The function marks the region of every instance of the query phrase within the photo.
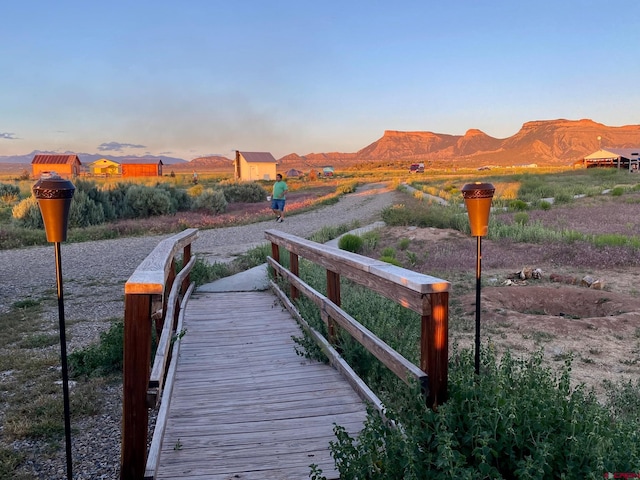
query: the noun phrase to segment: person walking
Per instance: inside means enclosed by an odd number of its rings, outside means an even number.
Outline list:
[[[288,187],[281,174],[276,174],[276,181],[273,186],[271,206],[272,211],[277,215],[276,222],[284,222],[284,211],[286,198],[286,192],[288,191]]]

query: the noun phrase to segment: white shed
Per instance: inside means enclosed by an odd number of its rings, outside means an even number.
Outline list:
[[[236,151],[234,163],[234,179],[242,181],[275,180],[276,174],[276,169],[277,161],[270,152],[244,152]]]

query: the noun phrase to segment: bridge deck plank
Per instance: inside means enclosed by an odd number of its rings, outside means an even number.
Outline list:
[[[160,455],[158,479],[261,479],[266,480],[309,479],[310,464],[318,464],[327,478],[337,478],[328,446],[334,438],[333,423],[344,426],[353,435],[361,429],[366,413],[364,404],[342,376],[330,366],[305,359],[295,353],[292,336],[302,336],[301,331],[288,312],[280,306],[271,292],[196,293],[189,300],[183,326],[187,333],[181,338],[180,353],[165,434]]]

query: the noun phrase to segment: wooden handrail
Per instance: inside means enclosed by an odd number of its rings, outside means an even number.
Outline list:
[[[167,372],[165,385],[162,391],[161,403],[156,420],[151,442],[147,458],[145,470],[144,480],[155,480],[159,465],[162,442],[166,428],[171,398],[179,354],[180,343],[178,338],[174,346]],[[180,306],[176,331],[180,332],[182,329],[186,305],[191,293],[195,287],[195,284],[191,283],[184,297]]]
[[[451,284],[445,280],[415,272],[364,256],[307,240],[276,230],[266,230],[265,237],[271,242],[273,257],[268,259],[277,276],[282,276],[291,284],[292,290],[307,296],[320,307],[323,320],[327,323],[329,334],[329,343],[334,343],[335,333],[331,332],[336,325],[348,331],[353,337],[404,381],[412,377],[420,383],[426,392],[428,404],[434,406],[445,402],[447,395],[448,360],[448,297]],[[340,308],[340,275],[366,287],[421,315],[421,356],[419,368],[409,362],[361,325]],[[280,246],[289,251],[290,256],[300,256],[325,268],[327,272],[327,297],[323,296],[307,285],[294,273],[287,270],[279,264]]]
[[[191,256],[191,246],[198,236],[198,229],[189,229],[161,241],[136,269],[125,285],[124,340],[123,384],[123,413],[120,476],[120,480],[140,480],[144,477],[147,454],[148,419],[148,390],[150,379],[151,363],[152,318],[156,318],[156,313],[161,313],[155,322],[162,332],[168,328],[165,338],[160,338],[166,343],[173,335],[172,331],[177,325],[175,308],[180,305],[179,296],[186,294],[189,284],[189,273],[195,261]],[[165,344],[160,352],[162,356],[161,377],[167,373],[167,359],[163,356],[172,354]],[[176,276],[176,256],[182,254],[182,269]],[[157,383],[159,396],[164,380],[156,378],[152,381]]]
[[[164,325],[159,339],[149,380],[148,391],[147,397],[150,408],[155,408],[160,397],[159,395],[162,390],[167,368],[172,355],[171,343],[174,339],[174,335],[178,333],[177,328],[177,317],[180,312],[180,296],[184,279],[187,278],[196,260],[196,257],[192,257],[175,278],[171,291],[168,298],[167,309],[164,319]]]

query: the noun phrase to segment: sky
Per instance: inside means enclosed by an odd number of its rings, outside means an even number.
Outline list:
[[[450,0],[391,1],[367,0],[112,0],[103,2],[55,0],[5,0],[0,3],[0,155],[23,155],[35,150],[112,155],[168,155],[188,160],[207,155],[233,156],[233,151],[270,151],[277,159],[291,153],[356,152],[382,137],[385,130],[422,131],[460,135],[476,128],[497,139],[513,136],[526,121],[588,118],[608,126],[639,125],[640,99],[640,3],[636,0],[538,0],[534,1]]]

